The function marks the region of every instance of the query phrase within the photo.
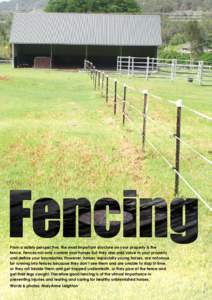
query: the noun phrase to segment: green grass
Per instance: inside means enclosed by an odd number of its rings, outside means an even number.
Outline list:
[[[29,297],[33,299],[41,298],[40,290],[21,290],[13,291],[8,289],[8,252],[9,245],[34,243],[39,244],[69,245],[70,241],[59,236],[53,239],[44,241],[33,234],[30,220],[24,220],[25,238],[16,240],[9,239],[9,190],[14,189],[32,189],[34,201],[40,197],[52,197],[60,203],[64,197],[80,197],[85,196],[94,201],[104,196],[108,196],[121,200],[123,189],[129,188],[135,189],[144,197],[162,196],[168,201],[173,199],[174,174],[148,145],[144,156],[141,151],[141,138],[129,123],[123,129],[121,119],[121,106],[115,118],[112,113],[112,101],[107,106],[99,91],[94,91],[88,75],[80,72],[17,69],[13,70],[8,66],[0,66],[0,92],[0,165],[1,169],[0,178],[1,183],[0,220],[1,243],[0,258],[1,271],[0,282],[0,299],[25,299]],[[175,244],[169,239],[160,240],[154,239],[124,239],[119,237],[109,241],[112,244],[152,244],[167,250],[171,258],[167,272],[162,275],[156,272],[150,284],[129,284],[129,289],[123,284],[84,286],[79,295],[77,290],[42,290],[43,299],[138,299],[138,293],[145,299],[208,299],[212,298],[210,274],[211,236],[211,212],[199,201],[199,238],[195,243],[185,246]],[[174,82],[159,80],[146,81],[142,79],[119,77],[119,94],[122,95],[121,83],[125,81],[131,86],[140,89],[148,88],[151,93],[173,100],[181,98],[185,104],[208,115],[212,115],[211,102],[211,88],[191,85],[182,80]],[[174,140],[167,136],[167,129],[174,133],[176,110],[174,106],[155,100],[149,97],[149,115],[158,122],[156,126],[148,122],[147,136],[174,165]],[[212,135],[211,124],[183,110],[182,130],[183,138],[208,158],[212,160]],[[211,189],[212,176],[208,166],[184,147],[182,147],[182,172],[203,195],[212,206]],[[142,95],[128,91],[128,101],[141,111],[143,107]],[[72,239],[71,244],[107,244],[108,241],[95,237],[89,240]],[[142,125],[141,117],[129,109],[128,113],[139,130]],[[194,195],[181,183],[180,192],[182,196],[189,197]]]

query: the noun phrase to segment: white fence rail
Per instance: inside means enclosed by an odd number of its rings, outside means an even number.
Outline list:
[[[5,59],[0,59],[0,64],[11,64],[12,61],[8,59],[7,60]]]
[[[201,61],[185,60],[169,59],[164,59],[144,57],[133,57],[119,56],[117,59],[117,72],[134,76],[142,76],[147,79],[152,78],[167,78],[171,80],[175,80],[178,76],[182,77],[186,77],[189,81],[196,81],[199,85],[205,84],[212,85],[212,65],[206,65]]]

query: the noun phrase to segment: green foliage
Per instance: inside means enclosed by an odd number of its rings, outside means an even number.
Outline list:
[[[210,63],[211,65],[212,61],[212,53],[208,52],[209,53],[204,53],[200,55],[200,59],[207,63]]]
[[[159,57],[163,59],[173,59],[184,60],[188,60],[190,59],[190,55],[185,53],[180,53],[176,51],[172,50],[160,50],[159,53]]]
[[[9,36],[11,24],[11,19],[12,21],[11,15],[0,15],[0,43],[4,42],[8,42],[9,40]]]
[[[182,33],[185,31],[186,22],[181,22],[173,21],[166,17],[163,17],[162,20],[162,35],[163,43],[165,44],[169,44],[170,41],[175,34]]]
[[[212,19],[211,17],[207,17],[203,19],[202,23],[202,27],[204,31],[206,39],[206,46],[212,48]]]
[[[116,13],[123,12],[130,12],[132,13],[141,12],[140,8],[135,0],[49,0],[46,10],[48,12],[104,12],[108,13],[112,12]]]
[[[0,58],[4,58],[8,59],[10,56],[9,38],[10,29],[11,25],[11,16],[9,15],[0,15]]]
[[[159,52],[159,58],[164,59],[171,59],[175,58],[175,59],[183,61],[184,60],[190,60],[191,58],[190,54],[177,52],[178,51],[162,49]],[[195,57],[195,59],[200,61],[201,60],[205,62],[206,64],[209,63],[211,64],[212,62],[212,53],[208,52],[206,53],[201,53],[199,56]]]
[[[186,42],[186,39],[185,34],[181,33],[177,33],[175,34],[174,34],[170,40],[170,45],[180,45]]]

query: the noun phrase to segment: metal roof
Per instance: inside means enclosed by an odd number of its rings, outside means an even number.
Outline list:
[[[139,15],[117,14],[104,14],[57,13],[33,12],[31,13],[18,13],[14,15],[11,33],[10,42],[16,44],[49,44],[72,45],[83,45],[128,46],[157,46],[161,45],[161,33],[160,16],[154,15]]]

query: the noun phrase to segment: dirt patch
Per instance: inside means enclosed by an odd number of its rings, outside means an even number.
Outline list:
[[[115,119],[111,117],[104,119],[104,123],[107,125],[112,125],[113,127],[116,123]]]
[[[144,156],[141,150],[141,147],[137,145],[137,146],[133,144],[127,139],[123,139],[118,149],[117,148],[114,154],[116,160],[120,162],[118,168],[120,172],[124,172],[130,176],[134,179],[135,183],[142,183],[147,180],[146,176],[144,176],[143,171],[143,166]]]
[[[1,76],[0,74],[0,81],[3,81],[8,80],[8,77],[4,76]]]

